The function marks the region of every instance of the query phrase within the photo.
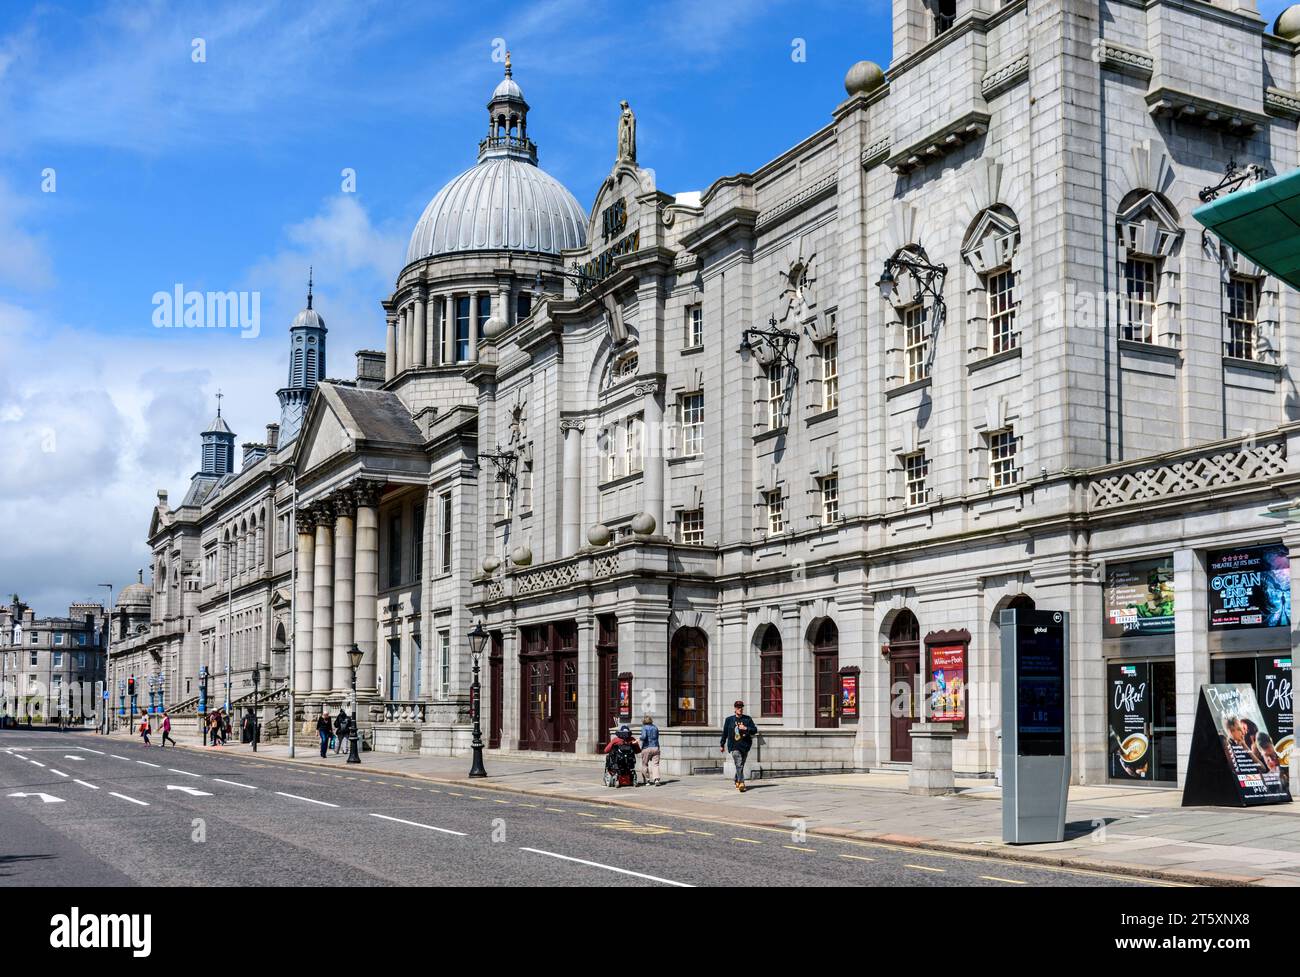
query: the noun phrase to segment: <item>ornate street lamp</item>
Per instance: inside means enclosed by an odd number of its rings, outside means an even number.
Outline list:
[[[351,683],[353,706],[353,713],[349,727],[349,752],[346,763],[360,763],[358,740],[358,725],[356,685],[357,671],[365,655],[355,642],[348,653],[349,662],[351,669]]]
[[[471,710],[473,722],[473,736],[472,740],[473,760],[469,774],[470,778],[487,776],[483,761],[483,747],[480,718],[481,710],[481,689],[479,680],[480,666],[480,658],[489,639],[489,635],[480,622],[477,622],[468,635],[472,657],[473,680],[471,687]]]
[[[780,328],[774,317],[769,316],[768,328],[750,327],[742,331],[738,353],[749,353],[760,358],[760,362],[768,362],[779,357],[791,372],[798,374],[798,366],[794,351],[798,346],[799,334],[791,330]]]
[[[199,670],[199,706],[198,710],[201,717],[203,744],[207,746],[207,716],[208,669],[206,665],[200,665]]]
[[[252,679],[254,691],[253,698],[253,704],[251,712],[252,718],[251,727],[252,751],[257,753],[258,733],[258,693],[260,678],[260,669],[255,663],[252,673]]]

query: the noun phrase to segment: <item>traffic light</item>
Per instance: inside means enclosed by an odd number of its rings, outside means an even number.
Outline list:
[[[131,675],[128,679],[128,695],[133,697],[135,694],[135,677]]]

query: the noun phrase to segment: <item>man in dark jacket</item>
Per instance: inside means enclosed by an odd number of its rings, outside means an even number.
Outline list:
[[[335,756],[346,750],[345,742],[350,734],[349,717],[344,708],[340,708],[335,720],[335,729],[336,737]]]
[[[332,720],[327,710],[323,709],[316,723],[316,727],[320,740],[320,757],[326,758],[330,738],[333,728]]]
[[[737,699],[734,704],[734,714],[728,717],[724,723],[720,743],[720,751],[725,753],[729,750],[735,766],[735,786],[741,792],[745,792],[744,771],[744,764],[757,731],[756,724],[744,711],[744,702]]]

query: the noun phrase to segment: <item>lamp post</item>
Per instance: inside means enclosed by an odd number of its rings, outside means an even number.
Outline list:
[[[488,777],[483,761],[483,746],[480,721],[481,707],[481,698],[479,677],[480,669],[480,658],[489,638],[488,632],[484,629],[480,620],[468,634],[472,658],[471,711],[473,722],[473,736],[472,741],[473,759],[469,777]]]
[[[257,753],[258,733],[258,693],[260,677],[260,668],[255,664],[252,674],[252,679],[254,691],[252,713],[251,732],[252,742],[252,751]]]
[[[356,676],[364,654],[358,645],[354,643],[348,654],[349,663],[351,668],[351,683],[353,707],[353,713],[349,726],[349,751],[346,763],[360,763],[358,733],[358,717],[356,689]]]
[[[207,746],[207,724],[206,719],[207,703],[208,670],[206,665],[200,665],[199,672],[199,707],[200,721],[202,729],[203,745]]]
[[[231,676],[232,654],[233,624],[233,581],[235,573],[234,560],[234,541],[222,541],[222,545],[226,548],[226,555],[228,583],[228,600],[226,625],[227,637],[226,648],[225,691],[224,709],[228,715],[231,705]]]
[[[113,583],[100,583],[100,587],[107,588],[109,593],[107,608],[107,622],[106,633],[107,639],[103,647],[104,661],[104,680],[97,706],[103,714],[103,733],[108,734],[111,728],[110,687],[109,660],[111,648],[113,623],[112,612],[113,608],[112,599]]]

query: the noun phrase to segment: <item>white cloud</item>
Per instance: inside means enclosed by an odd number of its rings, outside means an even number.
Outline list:
[[[51,261],[42,240],[23,226],[30,217],[34,208],[31,199],[20,195],[4,177],[0,175],[0,285],[10,285],[25,289],[43,289],[53,284],[54,278]]]

